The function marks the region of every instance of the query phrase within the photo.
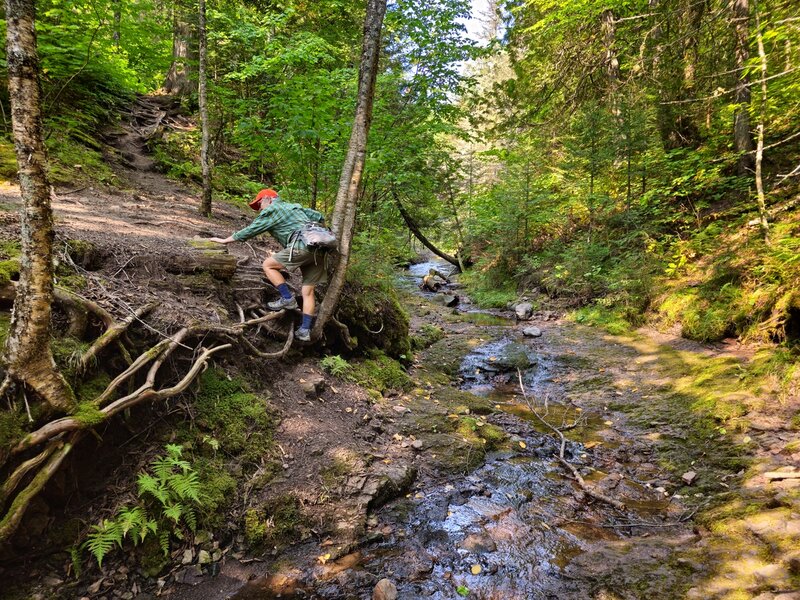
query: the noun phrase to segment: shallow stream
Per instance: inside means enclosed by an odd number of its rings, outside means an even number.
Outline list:
[[[329,565],[326,577],[312,589],[287,589],[282,596],[267,591],[267,581],[250,584],[234,597],[240,600],[281,598],[369,599],[376,580],[385,577],[396,583],[401,600],[428,598],[436,600],[464,598],[516,600],[589,597],[604,584],[603,573],[610,565],[600,565],[595,576],[585,576],[592,571],[575,559],[597,556],[598,548],[624,544],[624,535],[607,522],[620,517],[609,505],[587,500],[555,458],[560,450],[556,435],[542,420],[567,431],[565,458],[577,467],[590,485],[613,480],[614,495],[622,495],[633,509],[625,519],[660,519],[668,505],[664,498],[636,479],[608,475],[609,462],[596,461],[590,448],[602,445],[610,450],[624,442],[606,437],[608,423],[603,415],[584,410],[553,394],[559,377],[573,368],[567,359],[537,350],[536,344],[524,339],[512,321],[473,309],[463,298],[458,311],[470,323],[474,314],[491,317],[491,323],[473,323],[476,332],[489,341],[477,346],[463,359],[459,371],[462,389],[489,399],[499,411],[486,417],[476,416],[476,426],[497,425],[510,434],[510,451],[488,453],[484,464],[467,475],[426,482],[412,494],[381,509],[370,521],[370,530],[380,532],[382,539]],[[437,261],[412,266],[400,282],[407,291],[416,288],[416,281],[431,268],[444,269]]]

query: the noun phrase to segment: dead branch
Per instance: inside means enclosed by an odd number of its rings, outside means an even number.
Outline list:
[[[588,495],[596,499],[606,503],[621,511],[625,511],[626,507],[622,502],[596,491],[586,483],[576,468],[564,458],[566,442],[566,439],[560,429],[555,427],[539,415],[532,405],[528,398],[522,378],[520,369],[517,369],[520,388],[524,399],[528,407],[538,420],[559,436],[560,440],[560,447],[557,459],[572,475],[574,479],[582,490]]]

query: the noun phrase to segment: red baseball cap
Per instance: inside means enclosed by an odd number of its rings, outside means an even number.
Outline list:
[[[259,210],[259,205],[260,201],[264,198],[277,198],[278,194],[275,190],[271,189],[262,189],[256,196],[248,205],[251,209],[255,210]]]

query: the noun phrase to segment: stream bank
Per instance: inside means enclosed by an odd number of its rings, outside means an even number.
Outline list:
[[[417,479],[404,497],[369,511],[365,538],[346,555],[330,555],[322,545],[312,564],[275,563],[268,577],[250,583],[232,597],[242,600],[276,598],[370,598],[379,579],[390,578],[402,598],[691,598],[797,598],[798,487],[792,479],[755,486],[765,467],[757,448],[728,433],[697,406],[701,393],[683,381],[703,375],[701,387],[705,393],[719,384],[705,372],[744,357],[643,331],[623,338],[558,319],[519,324],[507,316],[476,311],[463,299],[458,309],[447,308],[432,294],[415,292],[412,281],[429,267],[420,264],[401,283],[416,335],[433,342],[417,354],[411,373],[414,389],[383,401],[391,405],[395,444],[415,447]],[[624,514],[584,494],[554,458],[560,450],[552,432],[538,417],[566,432],[566,457],[595,490],[626,503]],[[522,329],[535,323],[542,337],[523,338]],[[518,387],[517,368],[522,375],[526,394]]]

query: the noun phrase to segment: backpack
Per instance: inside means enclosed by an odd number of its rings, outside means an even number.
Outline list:
[[[314,250],[323,250],[328,251],[338,249],[338,240],[331,230],[318,223],[310,222],[306,222],[299,231],[299,238],[303,241],[307,248]]]

